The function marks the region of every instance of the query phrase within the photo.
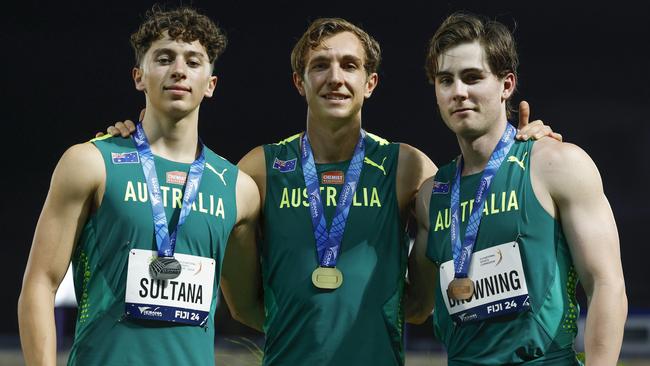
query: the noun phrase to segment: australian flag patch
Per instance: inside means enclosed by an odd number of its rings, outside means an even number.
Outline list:
[[[138,164],[140,163],[139,156],[136,150],[132,152],[128,152],[120,153],[112,152],[111,155],[113,164]]]
[[[445,194],[449,193],[449,182],[444,182],[434,181],[433,183],[433,187],[432,194]]]
[[[292,159],[287,161],[281,160],[276,157],[273,164],[273,169],[279,170],[280,172],[284,173],[294,171],[296,167],[297,158]]]

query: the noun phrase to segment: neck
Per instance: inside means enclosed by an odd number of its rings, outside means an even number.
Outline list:
[[[185,163],[190,163],[194,161],[199,153],[198,140],[198,108],[182,118],[175,118],[166,113],[162,113],[153,108],[148,105],[142,123],[146,135],[153,153],[169,160]]]
[[[353,120],[344,121],[318,120],[308,116],[307,125],[307,132],[316,164],[317,163],[334,163],[349,160],[353,157],[355,147],[358,141],[361,127],[361,121],[360,117]]]
[[[457,136],[463,159],[463,169],[462,176],[478,173],[484,170],[493,152],[504,132],[508,121],[504,120],[501,122],[497,123],[482,135],[478,136],[467,136],[457,135]]]

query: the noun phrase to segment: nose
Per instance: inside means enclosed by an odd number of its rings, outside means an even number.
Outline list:
[[[341,65],[335,64],[333,64],[330,68],[328,78],[328,83],[331,89],[336,89],[339,87],[343,84],[343,71],[340,66]]]
[[[181,80],[186,78],[186,74],[187,66],[185,62],[181,57],[177,57],[175,61],[172,65],[171,72],[171,77],[176,80]]]
[[[462,80],[458,79],[454,81],[453,90],[453,97],[455,101],[462,101],[468,98],[468,86]]]

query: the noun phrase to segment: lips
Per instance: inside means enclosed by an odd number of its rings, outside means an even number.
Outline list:
[[[328,93],[321,96],[322,97],[328,100],[343,100],[348,99],[351,97],[350,96],[340,93]]]
[[[473,108],[457,108],[459,109],[454,109],[451,114],[460,113],[470,111],[475,111],[475,109]]]
[[[181,85],[174,85],[170,86],[166,86],[162,89],[166,90],[184,92],[191,92],[191,88]]]

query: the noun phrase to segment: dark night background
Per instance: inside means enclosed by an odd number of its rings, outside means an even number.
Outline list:
[[[650,106],[650,82],[648,61],[649,11],[640,5],[631,6],[617,0],[598,5],[594,2],[575,3],[468,1],[439,2],[429,1],[411,5],[406,1],[376,2],[307,2],[303,3],[186,1],[217,21],[229,36],[229,46],[214,68],[219,79],[214,98],[205,100],[201,108],[200,132],[207,145],[234,163],[256,145],[276,141],[304,129],[307,107],[291,83],[290,51],[311,20],[324,16],[341,16],[361,26],[381,43],[383,54],[379,86],[364,106],[363,127],[392,141],[406,142],[424,151],[439,166],[458,154],[457,141],[438,116],[433,87],[428,84],[423,69],[427,41],[445,16],[459,9],[497,18],[515,30],[521,62],[515,105],[523,98],[531,103],[532,119],[541,118],[564,136],[565,141],[580,145],[598,165],[617,222],[631,312],[650,310],[649,276],[650,244],[641,231],[649,229],[650,207],[647,192],[650,131],[646,109]],[[116,120],[136,119],[145,99],[134,87],[130,74],[134,58],[128,39],[153,3],[105,1],[80,3],[21,1],[3,5],[0,38],[3,47],[1,100],[5,141],[2,217],[3,248],[0,335],[17,334],[16,304],[36,222],[48,189],[50,176],[61,154],[72,144],[83,142]]]

